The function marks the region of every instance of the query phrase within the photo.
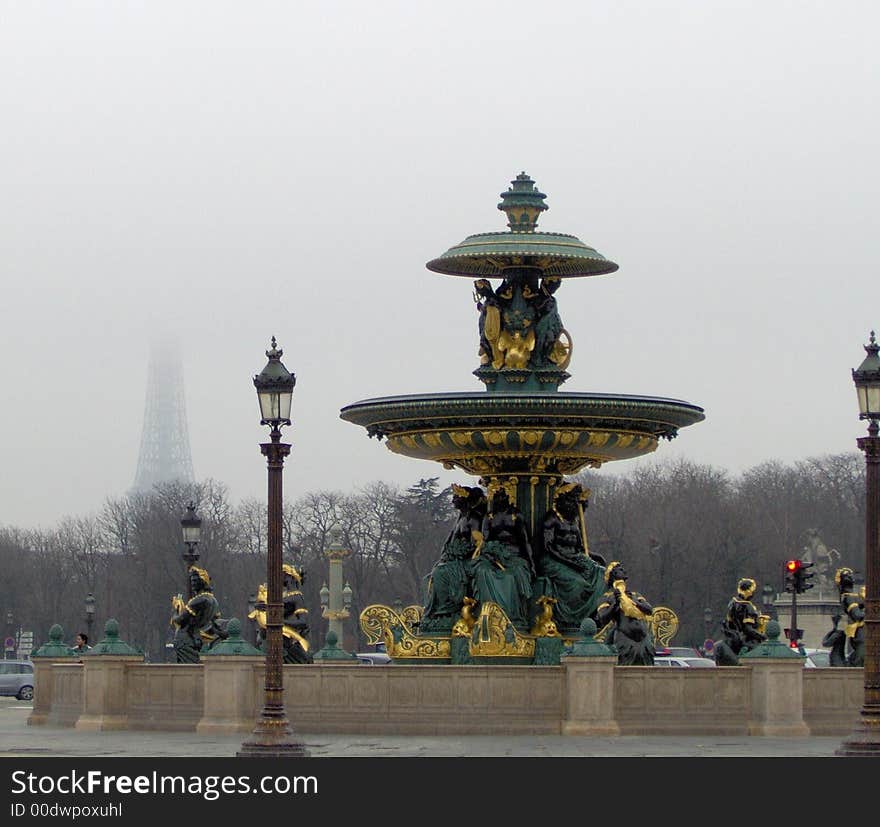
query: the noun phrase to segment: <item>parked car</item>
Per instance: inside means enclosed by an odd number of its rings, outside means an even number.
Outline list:
[[[386,665],[391,663],[391,658],[386,652],[363,652],[356,655],[360,663],[367,665]]]
[[[687,668],[701,668],[716,667],[715,661],[707,658],[697,656],[691,657],[684,657],[660,655],[654,657],[654,665],[657,666]]]
[[[7,696],[13,696],[20,700],[32,700],[34,696],[34,671],[33,664],[28,661],[5,660],[0,662],[0,695]]]
[[[823,668],[830,667],[830,650],[818,648],[805,648],[806,658],[804,664],[805,668]]]
[[[658,647],[656,650],[656,656],[668,657],[703,658],[704,656],[700,651],[693,647]]]

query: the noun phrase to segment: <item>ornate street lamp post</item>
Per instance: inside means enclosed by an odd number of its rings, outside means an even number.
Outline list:
[[[703,646],[701,647],[705,656],[709,657],[713,656],[714,641],[712,639],[711,635],[713,628],[714,613],[712,607],[705,607],[703,612],[704,630],[705,636]]]
[[[180,520],[184,544],[186,548],[182,556],[188,572],[190,567],[199,560],[198,546],[200,539],[201,525],[202,521],[196,514],[194,503],[191,501],[187,507],[186,515]],[[189,598],[194,597],[187,575],[187,591]]]
[[[6,640],[6,644],[10,640],[14,640],[13,632],[14,622],[14,614],[12,610],[7,610],[6,615],[6,625],[7,629]],[[15,650],[9,648],[4,645],[4,659],[10,659],[15,658],[16,654]]]
[[[777,613],[775,607],[775,603],[776,591],[771,584],[765,584],[762,589],[762,603],[763,613],[767,615],[770,619],[776,619]]]
[[[880,756],[880,595],[877,590],[880,586],[880,502],[880,441],[878,421],[880,414],[880,347],[876,343],[874,331],[871,331],[869,344],[864,346],[867,355],[858,369],[851,372],[856,387],[859,405],[859,418],[869,420],[868,436],[857,439],[858,448],[866,455],[866,539],[865,627],[864,699],[859,721],[853,733],[844,740],[836,752],[838,756]]]
[[[282,474],[284,458],[290,454],[290,444],[281,442],[281,425],[291,425],[290,415],[295,378],[281,362],[282,352],[273,335],[270,350],[266,351],[268,362],[261,373],[254,378],[261,412],[261,425],[271,426],[269,443],[261,443],[261,452],[267,458],[268,476],[268,532],[265,703],[251,739],[243,742],[237,756],[242,757],[302,757],[310,755],[304,745],[295,738],[284,708],[283,695],[283,644],[282,635],[283,615],[282,592]]]
[[[96,605],[96,601],[92,593],[88,593],[84,601],[85,609],[85,617],[88,639],[91,646],[93,640],[91,630],[94,621]]]

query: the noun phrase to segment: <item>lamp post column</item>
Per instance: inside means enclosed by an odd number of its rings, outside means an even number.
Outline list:
[[[281,525],[282,481],[283,462],[290,452],[290,444],[280,443],[280,430],[271,434],[272,442],[260,445],[263,455],[267,457],[268,475],[268,561],[267,584],[267,634],[266,699],[263,719],[273,729],[285,729],[289,733],[289,724],[284,710],[282,670],[283,661],[282,548]]]
[[[85,600],[85,616],[89,645],[94,645],[91,631],[94,620],[95,612],[95,606],[96,602],[93,594],[89,592]]]
[[[16,644],[15,637],[13,636],[14,626],[14,615],[11,609],[6,612],[6,640],[4,644],[4,659],[14,659],[17,653],[13,648],[9,648],[5,644],[12,640]]]
[[[868,431],[869,435],[857,440],[858,447],[864,452],[866,461],[866,526],[865,549],[866,560],[865,629],[864,698],[859,721],[854,732],[844,740],[836,754],[843,756],[880,756],[880,596],[877,589],[880,584],[880,439],[877,421],[871,421]]]
[[[268,477],[268,538],[265,691],[264,707],[253,734],[253,739],[243,743],[237,756],[283,757],[308,755],[302,744],[294,739],[284,706],[283,693],[283,642],[282,638],[283,618],[282,589],[282,475],[284,459],[289,455],[291,446],[280,441],[281,431],[273,427],[270,443],[261,444],[261,452],[267,457]]]

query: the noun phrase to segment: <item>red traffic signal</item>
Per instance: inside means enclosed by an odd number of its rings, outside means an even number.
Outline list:
[[[814,563],[798,559],[786,560],[784,567],[785,573],[785,592],[800,594],[813,587],[813,584],[809,582],[813,576],[813,572],[807,571],[814,566]]]
[[[785,561],[784,568],[785,575],[784,584],[784,591],[790,593],[795,593],[797,590],[797,577],[801,567],[801,561],[797,559],[794,559]]]

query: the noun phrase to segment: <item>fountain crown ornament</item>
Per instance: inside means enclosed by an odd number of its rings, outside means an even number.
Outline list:
[[[511,186],[507,191],[500,194],[502,201],[498,205],[498,209],[506,213],[508,217],[508,226],[512,232],[535,232],[539,215],[549,208],[544,201],[546,195],[537,189],[534,182],[525,172],[521,172],[516,178],[511,181]]]
[[[511,181],[511,187],[501,194],[498,209],[507,214],[509,232],[491,232],[472,235],[426,264],[427,269],[438,273],[476,278],[509,278],[525,271],[531,271],[530,277],[568,277],[600,275],[615,272],[619,266],[573,235],[537,231],[537,221],[540,214],[548,209],[544,193],[538,190],[535,183],[526,172],[522,172]]]

